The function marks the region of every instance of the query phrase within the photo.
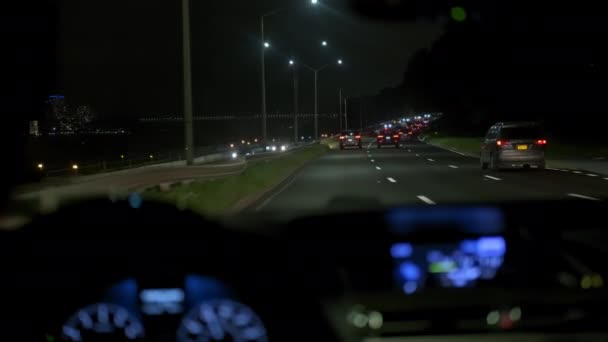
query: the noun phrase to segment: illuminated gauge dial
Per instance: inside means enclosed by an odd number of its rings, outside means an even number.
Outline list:
[[[143,326],[139,320],[125,308],[113,304],[103,303],[98,303],[86,307],[73,314],[62,327],[62,337],[64,341],[78,342],[97,341],[138,341],[143,340],[144,334]]]
[[[266,330],[261,320],[252,309],[242,304],[229,300],[213,300],[201,303],[188,312],[182,320],[177,332],[177,342],[183,342],[224,341],[247,342],[256,342],[267,341]]]

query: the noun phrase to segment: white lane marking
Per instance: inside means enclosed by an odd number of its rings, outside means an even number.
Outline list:
[[[419,157],[421,155],[417,154],[416,153],[416,157]]]
[[[389,177],[386,179],[392,183],[396,183],[397,181],[394,179],[390,177]]]
[[[584,199],[596,201],[600,201],[602,200],[593,197],[582,195],[574,193],[569,193],[568,196]]]
[[[485,178],[486,176],[486,178],[498,181],[502,180],[502,179],[488,175],[484,175]]]
[[[373,156],[369,154],[368,153],[368,158],[371,158]]]
[[[449,167],[454,169],[458,169],[458,166],[453,165],[449,165]]]
[[[546,167],[547,170],[560,171],[562,170],[559,169]]]
[[[605,177],[604,180],[608,180],[608,177]]]
[[[596,177],[599,175],[593,174],[585,174],[588,176],[592,177]]]
[[[428,161],[432,162],[436,161],[435,160],[428,158],[427,159]]]
[[[562,169],[558,169],[558,171],[565,172],[571,172],[568,170]]]
[[[427,204],[431,205],[435,205],[437,203],[435,202],[429,198],[423,195],[419,195],[416,197]]]
[[[376,167],[377,170],[381,170],[381,168],[377,166]]]
[[[572,171],[572,173],[579,174],[583,173],[580,171]]]
[[[373,163],[376,161],[373,159],[369,160]]]

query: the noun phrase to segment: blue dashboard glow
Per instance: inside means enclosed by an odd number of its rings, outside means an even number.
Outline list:
[[[187,275],[184,280],[184,288],[186,296],[185,300],[188,307],[194,306],[201,302],[215,298],[229,298],[233,294],[229,292],[223,283],[214,278],[197,275]]]
[[[412,248],[411,244],[407,243],[395,243],[391,248],[391,256],[394,258],[406,258],[410,256],[412,252]]]
[[[177,342],[204,341],[219,341],[223,340],[238,341],[267,342],[266,330],[261,319],[252,309],[245,305],[231,300],[223,299],[215,299],[200,303],[185,314],[179,327],[177,333]]]
[[[404,279],[409,280],[419,280],[421,275],[421,271],[417,265],[411,262],[404,262],[400,267],[400,272]]]
[[[183,311],[184,291],[178,288],[171,288],[167,289],[143,289],[140,293],[140,298],[142,302],[142,311],[148,315],[160,315],[165,313],[172,314],[180,313]]]
[[[134,312],[138,311],[138,298],[137,294],[138,290],[138,285],[137,281],[133,278],[129,278],[124,280],[117,283],[109,288],[106,293],[106,300],[107,300],[113,303],[118,304]]]
[[[394,272],[397,285],[407,294],[411,294],[424,288],[428,278],[435,279],[439,287],[467,287],[474,286],[479,279],[493,279],[502,265],[506,251],[506,240],[500,236],[486,236],[475,239],[469,239],[454,243],[427,245],[415,245],[405,242],[399,242],[392,245],[390,251],[395,267]]]

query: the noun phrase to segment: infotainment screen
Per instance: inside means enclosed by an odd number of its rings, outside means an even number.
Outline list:
[[[404,241],[392,244],[390,251],[394,264],[394,277],[396,285],[406,294],[412,294],[428,287],[454,288],[463,287],[473,287],[481,280],[493,279],[502,265],[506,251],[506,240],[500,236],[486,236],[473,239],[468,239],[455,243],[427,244],[415,244]]]

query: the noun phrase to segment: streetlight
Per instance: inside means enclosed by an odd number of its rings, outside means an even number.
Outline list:
[[[322,70],[329,66],[329,64],[326,64],[316,69],[305,64],[301,64],[310,70],[314,72],[314,135],[315,139],[318,139],[318,73]],[[338,60],[337,64],[340,65],[342,64],[342,60]]]
[[[325,47],[326,45],[327,47],[327,41],[323,40],[325,41],[322,41],[321,45]]]
[[[273,11],[260,15],[261,42],[263,42],[261,49],[261,72],[262,94],[262,138],[265,142],[267,139],[267,117],[266,92],[265,67],[265,50],[271,46],[265,39],[264,30],[264,19],[279,13],[288,9],[284,8],[280,8]],[[311,5],[316,5],[318,2],[318,0],[311,0]],[[185,2],[184,3],[190,0],[181,0]]]
[[[293,71],[294,79],[293,77],[294,85],[294,143],[297,143],[298,131],[298,77],[297,66],[295,66],[295,62],[292,58],[290,61],[289,59],[289,65],[294,67]]]

